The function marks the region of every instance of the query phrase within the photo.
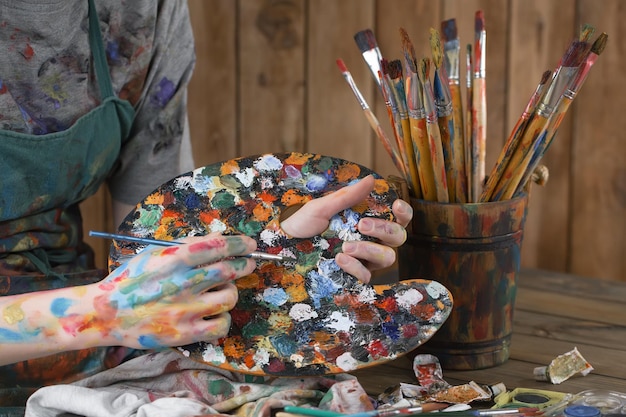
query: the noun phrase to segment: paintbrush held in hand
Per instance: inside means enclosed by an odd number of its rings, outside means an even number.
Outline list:
[[[466,70],[465,100],[462,96],[460,70],[460,42],[455,18],[441,22],[441,34],[431,27],[429,36],[431,57],[416,57],[414,47],[405,28],[400,28],[403,59],[387,59],[381,52],[371,28],[356,32],[354,39],[377,83],[384,100],[395,139],[390,140],[358,90],[343,61],[338,60],[338,64],[370,123],[396,167],[406,181],[412,198],[448,203],[468,203],[506,200],[526,192],[540,161],[553,141],[564,116],[592,67],[606,46],[607,36],[604,32],[591,44],[595,28],[591,25],[584,25],[553,71],[545,71],[519,119],[508,137],[494,167],[487,177],[485,169],[487,132],[486,35],[485,14],[479,9],[474,15],[474,37],[472,43],[467,43],[465,54]]]

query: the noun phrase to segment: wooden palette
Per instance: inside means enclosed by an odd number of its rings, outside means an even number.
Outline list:
[[[232,324],[228,336],[215,343],[200,343],[178,347],[177,350],[195,360],[227,370],[256,375],[307,376],[346,372],[391,360],[414,349],[426,341],[439,329],[450,313],[452,306],[451,295],[445,287],[434,281],[415,279],[388,285],[366,285],[341,270],[333,260],[344,240],[367,239],[355,229],[359,219],[366,216],[393,220],[391,206],[397,195],[386,180],[363,166],[337,158],[314,154],[288,153],[256,155],[206,166],[175,178],[158,188],[130,213],[119,228],[119,233],[145,238],[171,240],[214,232],[249,235],[257,240],[259,251],[290,256],[295,259],[278,264],[272,261],[257,261],[256,272],[235,282],[239,290],[239,301],[231,312]],[[376,177],[376,187],[365,203],[340,212],[331,219],[329,228],[323,234],[307,239],[290,238],[280,228],[280,215],[288,207],[299,205],[350,184],[370,174]],[[114,269],[129,256],[133,256],[145,246],[137,243],[114,241],[110,254],[110,269]]]

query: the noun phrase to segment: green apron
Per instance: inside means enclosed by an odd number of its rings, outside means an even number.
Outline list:
[[[0,130],[0,151],[3,177],[0,181],[0,296],[91,283],[103,279],[105,272],[94,268],[91,250],[82,240],[82,222],[78,204],[96,192],[114,166],[119,154],[122,142],[128,137],[135,113],[130,103],[117,97],[113,91],[96,10],[93,0],[89,0],[89,39],[95,73],[101,97],[101,104],[81,117],[68,130],[42,135],[35,135]],[[0,368],[0,405],[23,405],[27,396],[35,389],[43,385],[73,381],[119,363],[121,350],[101,348],[66,353],[6,366]]]

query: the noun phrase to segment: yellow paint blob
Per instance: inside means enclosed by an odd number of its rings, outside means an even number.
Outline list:
[[[21,305],[14,304],[7,307],[3,310],[3,318],[6,323],[10,325],[13,325],[23,320],[25,317],[24,311],[22,310]]]

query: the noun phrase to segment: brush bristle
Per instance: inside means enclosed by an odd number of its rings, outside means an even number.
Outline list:
[[[380,60],[380,70],[383,74],[384,75],[389,75],[389,60],[388,62],[386,58],[384,58]]]
[[[372,30],[370,29],[366,29],[355,33],[354,38],[356,43],[362,53],[378,47],[376,39]]]
[[[443,35],[444,42],[447,41],[453,41],[458,39],[456,20],[453,18],[442,22],[441,25],[441,31]]]
[[[389,75],[389,63],[387,59],[386,58],[382,58],[381,61],[381,71],[383,75]]]
[[[422,83],[427,83],[430,79],[430,70],[431,62],[430,58],[426,57],[420,60],[420,62],[418,74],[419,78]]]
[[[578,67],[582,63],[586,56],[589,50],[589,43],[576,40],[571,43],[563,57],[561,63],[562,67]]]
[[[393,79],[401,78],[402,76],[402,63],[400,60],[396,59],[389,62],[389,66],[388,64],[390,78]]]
[[[603,33],[599,35],[597,39],[594,42],[591,48],[591,52],[596,53],[594,54],[599,55],[602,53],[606,46],[606,44],[608,40],[608,36],[604,31]]]
[[[342,72],[343,73],[348,72],[348,70],[343,60],[341,59],[337,59],[336,61],[337,65]]]
[[[484,30],[485,28],[485,23],[484,14],[482,10],[478,10],[475,14],[475,32],[480,32]]]
[[[438,31],[434,28],[430,28],[430,43],[433,62],[436,69],[440,69],[443,59],[440,36]]]
[[[581,29],[580,33],[579,40],[582,41],[586,42],[590,40],[593,35],[595,31],[595,27],[593,25],[589,24],[585,24]]]
[[[407,31],[404,28],[400,27],[399,32],[400,30],[402,48],[404,57],[404,64],[406,72],[416,72],[416,67],[415,50]]]

